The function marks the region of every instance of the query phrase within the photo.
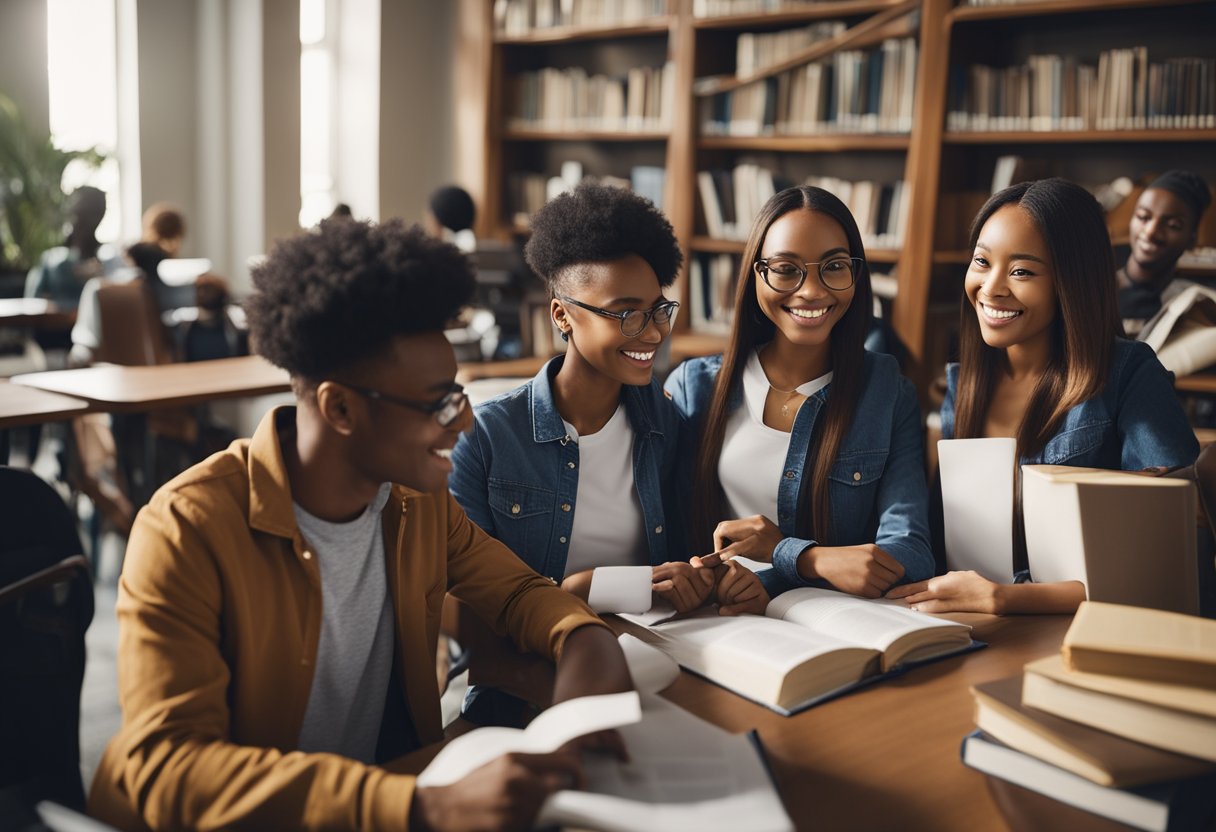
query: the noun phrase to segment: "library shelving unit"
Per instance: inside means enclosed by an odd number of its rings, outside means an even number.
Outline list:
[[[1043,54],[1096,68],[1103,52],[1145,47],[1149,62],[1216,57],[1216,3],[1211,0],[1020,0],[982,5],[962,5],[953,0],[832,0],[784,4],[763,0],[733,4],[743,13],[708,16],[697,13],[731,7],[717,0],[671,0],[651,6],[650,16],[613,25],[552,26],[508,34],[496,29],[494,13],[523,0],[462,0],[458,54],[457,151],[460,176],[481,206],[478,234],[503,238],[528,233],[509,196],[511,178],[522,170],[557,177],[563,161],[577,161],[587,175],[627,178],[637,165],[664,169],[663,207],[691,264],[699,257],[739,257],[742,241],[709,234],[701,173],[751,165],[771,173],[775,183],[800,182],[811,176],[889,183],[902,180],[906,192],[902,241],[866,248],[875,271],[893,271],[898,286],[890,311],[892,324],[911,354],[909,370],[923,391],[947,358],[968,254],[964,249],[969,221],[991,189],[995,164],[1003,156],[1019,156],[1022,177],[1060,175],[1094,186],[1125,175],[1137,180],[1170,167],[1188,167],[1216,182],[1216,125],[1156,129],[1128,120],[1116,128],[1054,129],[956,130],[951,120],[952,97],[971,66],[1018,67]],[[914,106],[902,129],[800,129],[734,128],[711,103],[716,96],[766,84],[775,90],[778,76],[853,51],[879,50],[896,39],[915,42]],[[636,66],[668,67],[670,88],[661,122],[609,130],[520,128],[512,117],[514,78],[524,72],[576,66],[591,74],[623,75]],[[774,64],[737,78],[736,44],[740,34],[761,35],[809,27],[823,21],[842,21],[836,34],[797,48]],[[697,329],[694,315],[681,313],[677,334],[692,352],[720,350],[725,339]],[[552,16],[583,1],[530,0]],[[636,0],[595,0],[598,8],[647,6]],[[689,304],[689,268],[681,277],[679,297]],[[1116,240],[1127,237],[1125,229],[1112,229]],[[1213,97],[1198,85],[1192,95]]]

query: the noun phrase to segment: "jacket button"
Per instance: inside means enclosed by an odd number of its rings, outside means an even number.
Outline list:
[[[571,509],[571,505],[568,503],[563,503],[561,506],[561,510],[564,512],[569,512]]]
[[[794,471],[790,470],[785,472],[785,479],[794,479],[796,475]]]
[[[655,527],[655,532],[656,534],[660,534],[664,531],[662,525],[660,525]]]
[[[853,475],[853,480],[856,481],[860,481],[862,477],[862,476],[860,472],[854,472]]]
[[[312,556],[311,552],[306,550],[307,551],[304,551],[302,556],[306,560],[310,560]]]
[[[575,469],[576,467],[576,463],[572,461],[571,461],[567,463],[567,465],[569,469]]]
[[[520,513],[521,509],[520,504],[516,503],[511,506],[511,513],[516,515]]]
[[[563,536],[562,536],[560,537],[559,538],[559,542],[563,544],[567,543],[567,537]]]

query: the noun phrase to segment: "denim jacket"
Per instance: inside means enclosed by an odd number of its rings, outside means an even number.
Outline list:
[[[1039,453],[1021,459],[1021,464],[1050,464],[1133,471],[1156,466],[1175,467],[1192,464],[1199,453],[1198,442],[1174,391],[1171,374],[1161,365],[1152,349],[1145,344],[1120,338],[1116,340],[1108,382],[1098,395],[1071,408],[1054,436]],[[941,410],[942,438],[954,438],[955,399],[959,372],[957,363],[947,366],[947,391]]]
[[[905,566],[904,581],[918,581],[932,576],[934,563],[930,547],[927,520],[928,495],[924,472],[922,425],[913,385],[901,375],[893,357],[866,351],[863,368],[864,381],[854,418],[843,440],[830,474],[831,544],[854,545],[873,542]],[[783,478],[779,485],[777,524],[784,537],[773,552],[773,568],[758,573],[771,597],[791,588],[819,583],[804,579],[797,571],[797,556],[819,542],[797,537],[799,513],[810,510],[805,499],[798,500],[813,427],[832,390],[831,383],[808,398],[798,412],[791,433]],[[683,443],[681,467],[692,472],[702,430],[722,356],[688,360],[675,369],[665,384],[678,410],[687,421],[688,441]],[[731,391],[730,409],[744,406],[741,385]]]
[[[473,430],[462,435],[452,455],[454,470],[449,482],[450,489],[469,517],[488,533],[503,542],[534,570],[558,582],[564,577],[576,504],[579,469],[579,446],[570,440],[554,403],[552,381],[565,357],[560,355],[547,363],[529,383],[476,406]],[[683,548],[682,526],[673,484],[680,419],[654,380],[648,387],[626,386],[621,390],[627,417],[634,433],[633,452],[634,483],[641,505],[651,565],[688,557]]]

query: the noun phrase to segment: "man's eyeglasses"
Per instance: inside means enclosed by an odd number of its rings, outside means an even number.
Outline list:
[[[850,257],[838,257],[817,263],[802,263],[788,258],[777,257],[757,260],[754,264],[755,271],[771,289],[779,293],[786,294],[796,291],[803,285],[808,275],[808,267],[817,267],[817,273],[822,284],[828,289],[834,291],[844,291],[852,287],[864,261],[860,258]]]
[[[570,303],[604,317],[619,319],[622,334],[631,338],[640,335],[647,327],[652,319],[658,326],[666,325],[672,322],[680,305],[678,301],[664,301],[646,310],[630,310],[615,312],[585,303],[566,296],[558,295],[557,298],[563,302]]]
[[[344,386],[371,399],[409,408],[421,412],[433,415],[440,426],[447,427],[457,420],[468,406],[468,398],[462,385],[454,384],[448,392],[438,400],[433,402],[418,402],[390,395],[374,389],[359,386],[340,381]]]

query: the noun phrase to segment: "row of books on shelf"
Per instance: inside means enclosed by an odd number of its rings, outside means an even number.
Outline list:
[[[888,39],[874,49],[839,51],[832,56],[723,93],[704,97],[701,103],[700,121],[704,135],[755,136],[780,134],[801,135],[821,133],[909,133],[912,123],[918,45],[914,38]]]
[[[736,75],[742,78],[779,63],[810,46],[837,36],[848,27],[842,20],[816,22],[804,27],[773,32],[741,33],[736,38]]]
[[[693,0],[693,16],[700,18],[801,10],[817,5],[828,0]]]
[[[579,67],[561,69],[548,68],[516,75],[510,81],[511,96],[509,126],[520,129],[577,130],[611,130],[630,131],[667,129],[674,89],[674,66],[669,63],[661,67],[639,66],[630,68],[623,77],[589,73]]]
[[[1024,65],[1010,67],[974,66],[953,68],[950,82],[948,126],[949,131],[1175,129],[1216,127],[1216,58],[1175,58],[1150,63],[1146,46],[1102,51],[1096,66],[1080,62],[1074,56],[1032,55]]]
[[[721,169],[699,172],[697,176],[698,189],[706,230],[712,238],[731,240],[745,240],[755,217],[766,201],[776,193],[796,183],[760,165],[743,163],[730,170]],[[822,188],[834,194],[847,205],[856,220],[866,246],[878,248],[897,248],[902,245],[909,207],[910,191],[902,180],[891,183],[864,181],[853,182],[835,177],[812,176],[805,179],[805,184]]]
[[[516,172],[508,175],[508,193],[507,204],[512,208],[512,218],[515,224],[526,227],[530,222],[530,217],[546,203],[561,193],[577,186],[586,176],[582,165],[576,161],[566,161],[561,166],[561,174],[553,176],[531,172]],[[630,169],[629,178],[610,176],[597,177],[597,181],[632,190],[654,203],[659,210],[663,210],[666,181],[666,171],[664,167],[639,165]]]
[[[495,0],[493,11],[496,32],[508,36],[523,36],[535,31],[561,27],[606,27],[626,25],[665,14],[665,0]]]
[[[973,686],[977,729],[962,742],[963,763],[990,776],[1003,805],[1032,807],[1022,815],[1040,811],[1034,801],[1050,798],[1046,811],[1060,825],[1079,828],[1086,817],[1069,818],[1063,805],[1141,830],[1210,829],[1216,821],[1216,623],[1199,617],[1124,605],[1083,602],[1058,654],[1029,663],[1021,675]]]

